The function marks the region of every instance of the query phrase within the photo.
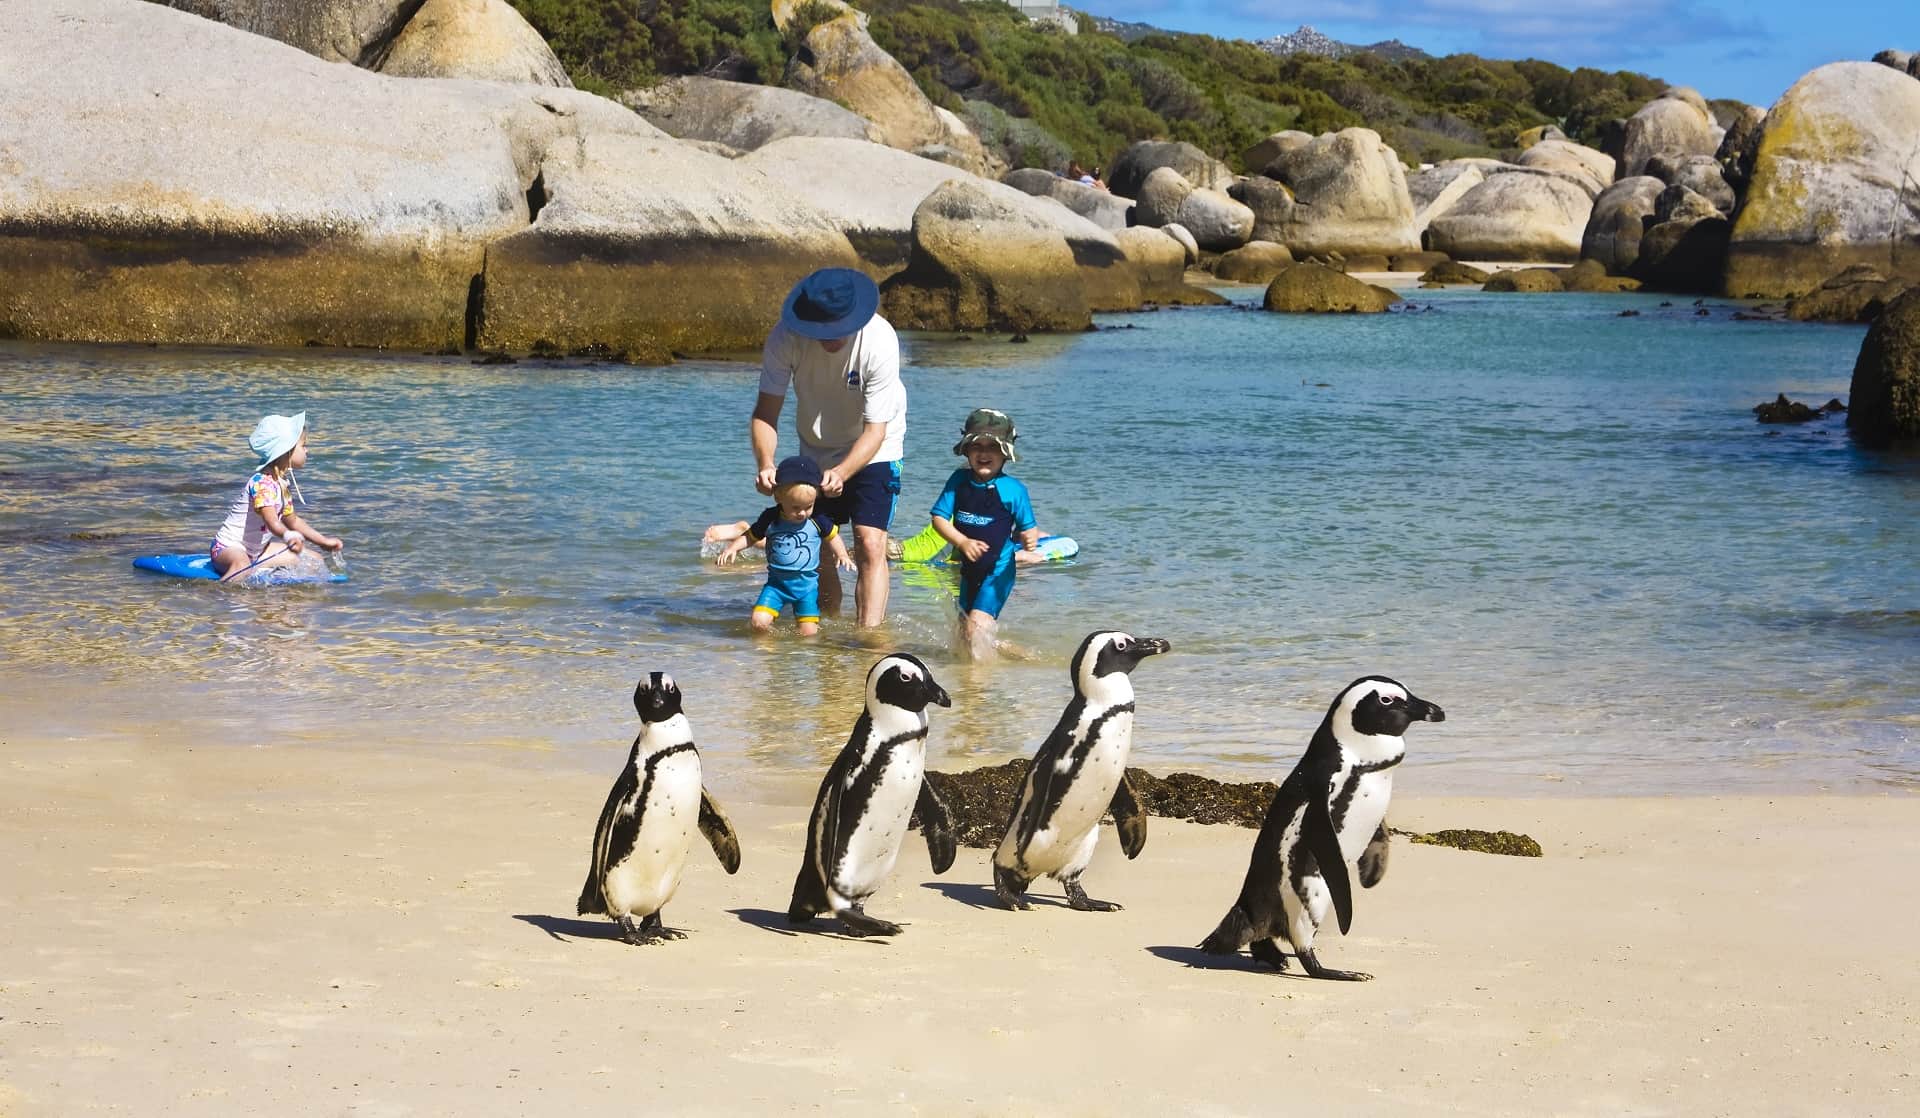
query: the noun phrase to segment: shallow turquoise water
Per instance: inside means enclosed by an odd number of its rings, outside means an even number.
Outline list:
[[[1389,673],[1449,710],[1449,722],[1413,731],[1407,788],[1570,793],[1920,785],[1920,695],[1907,676],[1920,651],[1920,459],[1857,450],[1836,421],[1787,430],[1757,426],[1749,408],[1781,391],[1817,402],[1846,392],[1860,329],[1739,321],[1642,296],[1503,296],[1417,292],[1425,312],[1369,317],[1272,316],[1240,307],[1110,316],[1096,333],[1066,338],[909,341],[909,456],[897,536],[915,531],[955,460],[948,451],[962,417],[978,404],[1011,411],[1022,429],[1020,464],[1044,528],[1082,542],[1080,563],[1023,574],[1002,630],[1027,656],[967,666],[950,650],[945,589],[931,576],[897,574],[886,644],[919,652],[955,693],[956,710],[936,716],[936,764],[971,764],[1032,751],[1066,700],[1065,658],[1097,626],[1168,637],[1176,652],[1139,670],[1139,763],[1247,779],[1284,773],[1336,690],[1359,673]],[[664,668],[679,677],[710,767],[779,777],[815,772],[845,737],[873,651],[840,624],[815,643],[750,637],[745,620],[761,574],[700,564],[701,527],[757,512],[744,431],[757,374],[746,364],[690,363],[663,370],[532,361],[487,368],[456,357],[0,346],[0,683],[9,717],[44,733],[130,733],[159,718],[227,742],[360,740],[484,749],[534,744],[567,765],[616,766],[632,731],[631,688],[639,673]],[[251,591],[135,575],[134,554],[201,550],[250,466],[244,438],[260,413],[306,409],[313,416],[312,463],[299,475],[312,521],[348,540],[348,585]]]

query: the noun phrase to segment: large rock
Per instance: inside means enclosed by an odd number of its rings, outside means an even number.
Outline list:
[[[1761,134],[1750,184],[1735,221],[1726,265],[1725,290],[1729,295],[1773,298],[1807,292],[1853,263],[1870,263],[1886,268],[1889,278],[1920,280],[1920,143],[1920,83],[1883,66],[1862,62],[1842,62],[1819,67],[1797,81],[1768,112]]]
[[[1713,117],[1698,92],[1681,87],[1667,90],[1644,106],[1627,121],[1617,176],[1623,178],[1642,174],[1649,159],[1662,152],[1713,155],[1718,145]]]
[[[1814,291],[1788,301],[1787,312],[1788,318],[1799,321],[1871,322],[1909,286],[1905,281],[1888,279],[1871,265],[1858,264],[1829,279]]]
[[[1092,323],[1073,253],[1058,231],[985,188],[998,185],[975,180],[944,182],[920,204],[914,215],[912,253],[906,269],[882,285],[884,313],[897,328],[930,330],[1003,330],[1019,332],[1084,330]]]
[[[0,51],[0,336],[69,340],[292,346],[311,344],[442,349],[464,344],[490,243],[526,228],[543,193],[543,169],[552,152],[570,152],[589,134],[659,138],[657,130],[613,103],[577,91],[484,82],[393,78],[330,63],[277,42],[155,5],[99,0],[42,0],[10,14]]]
[[[1557,126],[1548,124],[1532,127],[1521,132],[1516,136],[1515,146],[1523,151],[1547,141],[1567,141],[1566,134]],[[1607,171],[1611,176],[1611,165]]]
[[[1162,231],[1182,247],[1186,257],[1186,263],[1190,266],[1200,261],[1200,248],[1192,233],[1183,226],[1175,222],[1161,227]]]
[[[1195,187],[1170,167],[1154,169],[1142,187],[1133,215],[1139,224],[1155,227],[1177,224],[1188,230],[1201,249],[1211,251],[1228,251],[1249,242],[1254,224],[1254,215],[1251,209],[1218,191]]]
[[[1319,264],[1298,263],[1283,271],[1271,281],[1263,300],[1263,308],[1270,311],[1297,313],[1379,313],[1402,299],[1386,289],[1374,286]]]
[[[1483,284],[1489,280],[1490,274],[1483,270],[1461,262],[1449,260],[1432,266],[1418,277],[1423,284],[1452,285]]]
[[[1864,339],[1853,370],[1847,424],[1857,439],[1871,446],[1920,438],[1920,286],[1896,298],[1871,325]]]
[[[1106,180],[1111,191],[1124,197],[1137,198],[1149,175],[1160,167],[1170,168],[1196,187],[1224,191],[1233,183],[1235,177],[1226,165],[1188,142],[1140,141],[1127,148],[1113,163]]]
[[[772,141],[791,136],[829,137],[881,143],[880,130],[872,122],[835,103],[793,90],[694,76],[671,78],[649,89],[621,93],[620,100],[656,126],[678,138],[723,144],[739,152],[754,151]]]
[[[294,46],[318,58],[376,69],[398,36],[425,0],[158,0],[168,6]],[[50,10],[33,0],[32,7]],[[23,11],[30,5],[23,3],[16,6]]]
[[[804,37],[804,50],[789,62],[785,84],[802,92],[836,102],[876,124],[885,144],[907,151],[948,141],[949,129],[914,80],[900,63],[874,43],[866,29],[866,16],[838,0],[772,0],[774,22],[785,32],[795,18],[825,7],[838,10],[839,14],[812,27]]]
[[[849,241],[829,219],[783,191],[780,184],[740,163],[689,148],[665,137],[587,134],[576,145],[551,152],[542,164],[541,183],[546,200],[531,227],[488,246],[482,312],[476,325],[476,344],[484,350],[588,350],[622,353],[635,360],[664,361],[679,353],[750,349],[762,342],[794,280],[819,266],[858,266]]]
[[[1874,63],[1889,67],[1901,73],[1907,73],[1914,56],[1911,52],[1899,49],[1889,48],[1878,52],[1871,58]]]
[[[1547,139],[1534,144],[1521,153],[1517,160],[1517,165],[1562,174],[1587,188],[1590,196],[1596,196],[1614,181],[1615,161],[1603,152],[1561,139]]]
[[[1496,159],[1464,158],[1447,161],[1422,169],[1408,178],[1410,198],[1415,208],[1414,227],[1417,235],[1424,236],[1433,219],[1444,213],[1495,170],[1505,167]]]
[[[1483,286],[1483,290],[1489,292],[1520,293],[1558,293],[1566,290],[1560,277],[1559,270],[1546,268],[1525,268],[1499,271],[1490,276]]]
[[[1764,125],[1766,111],[1756,106],[1745,105],[1729,126],[1715,155],[1722,168],[1726,181],[1738,191],[1743,189],[1751,176],[1752,166]]]
[[[1669,185],[1655,200],[1655,213],[1643,235],[1638,256],[1630,272],[1650,288],[1665,291],[1692,293],[1716,293],[1725,258],[1730,225],[1707,198],[1681,185]]]
[[[1218,305],[1229,301],[1217,293],[1185,283],[1188,262],[1187,249],[1164,229],[1136,226],[1114,234],[1135,274],[1142,299],[1152,303],[1194,305]]]
[[[1354,253],[1393,253],[1421,248],[1414,222],[1414,209],[1399,159],[1377,133],[1361,127],[1317,136],[1312,142],[1285,150],[1266,167],[1265,176],[1286,184],[1296,202],[1288,220],[1272,230],[1272,239],[1285,244],[1297,254]]]
[[[1263,176],[1249,176],[1236,181],[1228,190],[1228,196],[1248,207],[1255,217],[1249,238],[1253,241],[1277,242],[1291,225],[1295,204],[1291,191],[1283,184]]]
[[[573,88],[564,68],[540,35],[504,0],[426,0],[395,40],[378,69],[393,76],[464,78]]]
[[[1222,255],[1215,265],[1214,274],[1220,280],[1231,282],[1266,284],[1295,262],[1286,246],[1264,241],[1253,241],[1242,247]]]
[[[1296,130],[1287,130],[1272,134],[1242,152],[1242,165],[1251,173],[1259,173],[1283,152],[1312,142],[1314,137],[1308,133]]]
[[[844,231],[873,272],[885,274],[904,266],[911,247],[916,210],[940,185],[955,181],[974,183],[1005,204],[1056,230],[1090,267],[1113,262],[1121,255],[1113,234],[1051,200],[1035,197],[1004,184],[980,179],[963,170],[886,146],[845,139],[793,136],[771,142],[741,158],[740,163],[768,175],[786,192],[825,214]]]
[[[1596,199],[1581,241],[1581,258],[1597,261],[1611,274],[1622,275],[1629,271],[1638,257],[1640,244],[1647,220],[1653,216],[1656,201],[1666,186],[1659,178],[1642,175],[1619,180],[1610,186]]]
[[[1719,160],[1714,156],[1663,153],[1648,160],[1645,175],[1657,178],[1669,185],[1683,186],[1707,199],[1724,216],[1731,216],[1736,203],[1735,193],[1725,178]]]
[[[1561,270],[1557,277],[1564,291],[1586,293],[1611,293],[1638,290],[1641,285],[1640,281],[1629,277],[1609,275],[1605,267],[1598,260],[1584,259],[1571,267]]]
[[[1581,187],[1556,175],[1505,172],[1488,177],[1432,223],[1428,231],[1428,246],[1459,260],[1571,262],[1579,258],[1582,237],[1594,204]]]
[[[1129,212],[1134,205],[1130,200],[1038,168],[1024,168],[1007,173],[1001,180],[1005,184],[1035,197],[1051,198],[1100,227],[1113,231],[1124,229],[1129,225]]]

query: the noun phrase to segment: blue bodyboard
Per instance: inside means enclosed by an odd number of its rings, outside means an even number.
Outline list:
[[[211,557],[204,553],[137,557],[131,563],[138,570],[172,577],[218,581],[221,576],[213,569]],[[246,585],[282,585],[347,582],[347,573],[324,570],[314,573],[286,568],[260,568],[242,575],[233,581]]]

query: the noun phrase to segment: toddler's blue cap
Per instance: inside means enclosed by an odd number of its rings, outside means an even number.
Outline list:
[[[785,300],[781,323],[789,332],[814,340],[830,340],[849,336],[859,331],[876,313],[880,300],[879,290],[873,280],[858,270],[843,268],[828,268],[815,271],[795,285]]]
[[[823,482],[823,472],[820,466],[811,459],[804,456],[793,456],[782,461],[777,465],[775,482],[776,486],[802,484],[817,487]]]
[[[249,446],[256,455],[260,465],[266,465],[292,450],[298,443],[306,423],[306,415],[303,411],[292,416],[269,415],[261,419],[248,439]]]

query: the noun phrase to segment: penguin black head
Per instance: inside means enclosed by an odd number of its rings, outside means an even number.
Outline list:
[[[1117,673],[1128,674],[1142,659],[1171,650],[1169,642],[1161,638],[1137,637],[1119,631],[1096,631],[1084,639],[1071,661],[1070,673],[1076,688],[1084,691],[1097,679]]]
[[[934,679],[924,663],[908,653],[893,653],[879,660],[869,671],[867,693],[868,708],[878,703],[913,712],[923,711],[929,703],[950,708],[951,700],[947,693]]]
[[[639,681],[634,693],[634,705],[644,723],[662,722],[682,713],[681,692],[670,675],[662,672],[653,672]]]
[[[1369,736],[1399,737],[1415,721],[1443,722],[1446,714],[1439,706],[1419,698],[1395,680],[1382,676],[1367,676],[1354,681],[1336,697],[1328,713],[1328,719],[1337,721],[1343,714],[1356,733]]]

